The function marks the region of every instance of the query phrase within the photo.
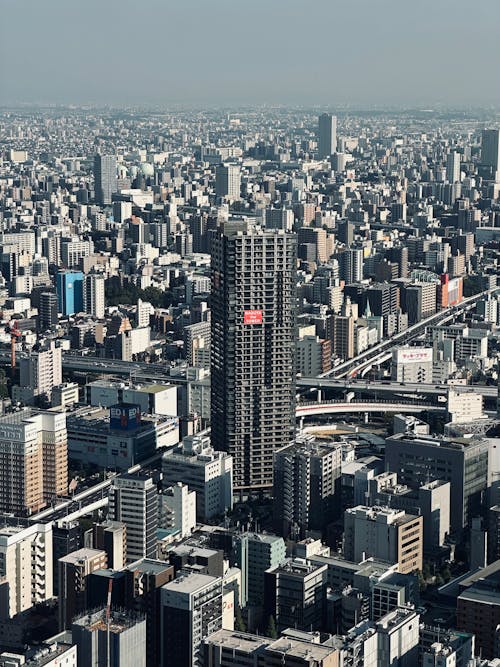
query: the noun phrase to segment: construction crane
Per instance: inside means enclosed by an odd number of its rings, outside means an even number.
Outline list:
[[[107,659],[106,663],[107,667],[110,667],[111,663],[110,652],[110,624],[111,602],[113,581],[112,577],[110,577],[108,587],[107,601],[106,610],[106,621],[107,643]]]
[[[13,324],[10,324],[9,331],[11,338],[11,368],[15,370],[16,362],[16,344],[17,340],[21,337],[22,333],[19,329],[18,320],[14,320]]]

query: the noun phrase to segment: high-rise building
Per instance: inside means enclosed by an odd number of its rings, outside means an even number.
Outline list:
[[[83,299],[83,305],[85,312],[90,314],[97,319],[103,319],[105,312],[105,279],[104,274],[92,273],[85,276],[84,280]]]
[[[496,129],[485,129],[482,132],[481,166],[480,173],[487,178],[497,181],[499,177],[500,165],[500,130]]]
[[[126,558],[129,563],[142,558],[155,558],[157,542],[156,532],[158,525],[158,495],[156,486],[152,478],[142,474],[124,474],[113,479],[109,497],[109,512],[111,520],[125,523],[127,527],[126,544]]]
[[[101,205],[111,205],[112,201],[112,194],[117,191],[117,168],[116,157],[113,155],[104,155],[96,154],[94,157],[95,200]]]
[[[211,413],[212,443],[215,449],[228,451],[233,457],[235,489],[259,489],[272,487],[273,451],[291,442],[295,427],[295,298],[296,242],[294,235],[279,231],[264,231],[244,223],[227,223],[212,239],[212,258]]]
[[[446,177],[447,181],[451,183],[455,183],[460,181],[460,165],[461,155],[456,151],[452,151],[447,155],[446,172]]]
[[[163,586],[161,590],[161,611],[162,643],[160,664],[164,667],[171,665],[178,667],[200,667],[203,663],[203,640],[212,633],[222,628],[222,578],[203,574],[191,573],[186,575],[182,575]]]
[[[356,283],[362,280],[363,276],[363,248],[350,248],[341,253],[338,258],[339,259],[340,279],[345,281],[346,284]]]
[[[59,629],[62,630],[70,628],[74,618],[87,609],[87,584],[89,575],[97,570],[107,568],[107,557],[105,551],[92,549],[82,548],[59,559],[58,582],[58,597]]]
[[[58,496],[67,495],[67,443],[65,414],[51,411],[36,412],[28,409],[0,417],[0,512],[19,514],[31,514],[42,508],[47,502]]]
[[[239,166],[230,164],[228,165],[221,165],[216,167],[216,183],[215,187],[217,197],[226,197],[229,199],[240,199],[240,191],[241,183],[240,170]]]
[[[108,520],[100,524],[94,524],[92,531],[92,548],[106,551],[108,567],[112,570],[121,570],[125,567],[126,553],[126,524],[122,522],[112,521]]]
[[[318,123],[318,154],[320,158],[328,158],[336,152],[337,142],[337,117],[328,113],[324,113],[319,116]]]
[[[368,557],[373,557],[389,562],[398,564],[398,572],[408,574],[422,569],[423,546],[423,517],[407,514],[403,511],[385,507],[374,507],[358,506],[346,510],[344,517],[344,555],[346,559],[359,562]]]
[[[83,311],[84,307],[83,273],[78,271],[61,271],[56,274],[56,288],[58,300],[58,311],[65,317]]]
[[[274,516],[275,530],[286,537],[295,532],[304,538],[308,530],[325,530],[328,524],[334,521],[340,510],[340,483],[342,454],[340,445],[305,436],[299,438],[293,443],[277,451],[275,455],[274,488],[273,492],[274,502]]]
[[[57,345],[55,341],[52,340],[40,346],[40,349],[30,352],[28,356],[21,358],[19,362],[20,374],[20,383],[19,387],[14,387],[13,392],[13,397],[28,405],[33,403],[34,398],[38,396],[44,396],[50,401],[53,388],[62,383],[62,348]]]
[[[4,618],[4,611],[8,618],[29,609],[34,605],[47,601],[53,597],[53,573],[52,560],[53,554],[52,523],[29,524],[27,520],[17,519],[13,520],[5,519],[0,528],[0,581],[5,577],[8,587],[8,599],[5,609],[0,610],[0,618]]]
[[[136,613],[112,611],[108,619],[106,609],[90,613],[86,613],[75,619],[72,625],[72,637],[77,647],[79,667],[94,667],[94,665],[105,665],[125,667],[146,667],[146,621],[144,617]]]
[[[58,302],[57,295],[53,292],[42,292],[40,296],[39,313],[39,327],[42,331],[48,329],[58,323]]]
[[[450,506],[450,530],[459,536],[472,518],[480,515],[482,506],[482,497],[488,485],[488,462],[490,446],[488,439],[477,437],[467,439],[437,438],[430,436],[399,433],[386,439],[386,470],[399,471],[399,480],[414,489],[434,480],[443,480],[451,483]]]

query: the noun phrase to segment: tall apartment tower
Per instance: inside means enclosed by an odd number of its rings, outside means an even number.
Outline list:
[[[120,521],[126,524],[127,528],[126,537],[126,558],[129,563],[144,558],[156,558],[156,533],[158,526],[158,495],[156,486],[152,478],[145,475],[135,474],[124,474],[113,479],[109,499],[109,512],[111,521]]]
[[[449,183],[455,183],[460,181],[460,162],[461,158],[460,153],[455,151],[451,151],[447,156],[446,171],[446,178]]]
[[[339,254],[339,260],[340,278],[347,284],[361,281],[363,277],[363,266],[364,262],[363,255],[363,248],[350,248]]]
[[[240,189],[241,185],[240,168],[236,165],[221,165],[216,168],[216,195],[219,197],[226,197],[229,199],[240,199]]]
[[[494,180],[498,180],[500,168],[500,130],[496,129],[484,129],[482,133],[481,165],[484,176]]]
[[[103,274],[92,274],[85,275],[84,281],[83,298],[85,312],[90,314],[94,317],[100,319],[104,319],[105,309],[105,278]]]
[[[96,201],[101,205],[111,205],[112,201],[112,194],[117,191],[117,170],[116,157],[113,155],[104,155],[96,154],[94,158],[95,197]]]
[[[215,450],[226,450],[233,456],[233,472],[234,488],[239,490],[270,488],[273,482],[273,452],[292,441],[295,425],[295,300],[296,236],[281,230],[265,230],[242,223],[227,223],[214,234],[212,242],[212,263],[211,404],[212,444]]]
[[[45,330],[57,324],[58,320],[58,304],[57,295],[53,292],[43,292],[40,294],[39,317],[39,326],[41,330]]]
[[[34,397],[44,395],[50,400],[53,387],[62,384],[62,348],[58,346],[51,340],[38,350],[30,352],[27,357],[20,359],[20,386],[14,388],[13,395],[18,400],[20,400],[26,404],[31,404]]]
[[[320,158],[326,158],[331,156],[336,151],[337,139],[337,117],[328,113],[324,113],[319,116],[318,123],[318,152]]]

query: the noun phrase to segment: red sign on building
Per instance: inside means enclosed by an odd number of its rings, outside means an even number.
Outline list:
[[[251,324],[262,324],[263,320],[263,314],[262,310],[248,310],[244,312],[244,325]]]

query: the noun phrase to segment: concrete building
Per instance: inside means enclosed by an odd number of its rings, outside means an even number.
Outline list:
[[[86,400],[88,404],[95,406],[110,407],[119,403],[131,403],[139,405],[143,414],[152,414],[173,416],[177,415],[177,385],[155,384],[138,385],[115,381],[103,380],[97,380],[86,385]]]
[[[107,561],[109,569],[118,571],[123,569],[126,561],[127,546],[127,527],[124,522],[108,520],[99,524],[94,524],[92,531],[92,547],[99,550],[105,550],[107,557]]]
[[[450,528],[452,533],[460,534],[469,523],[470,518],[481,514],[482,496],[488,485],[488,462],[490,443],[486,438],[474,437],[466,439],[460,438],[441,438],[405,433],[392,436],[386,439],[386,470],[399,471],[399,480],[412,488],[417,488],[431,481],[442,480],[451,484],[450,504]]]
[[[31,514],[41,509],[48,502],[56,497],[66,495],[68,487],[68,482],[66,417],[64,413],[49,411],[35,411],[27,409],[0,417],[0,511],[7,513],[21,514]]]
[[[327,372],[331,369],[331,357],[332,353],[331,346],[331,341],[322,339],[315,335],[306,335],[298,339],[296,346],[297,364],[297,372],[306,377],[315,377]]]
[[[391,368],[393,381],[408,383],[423,383],[427,384],[432,383],[433,377],[433,352],[432,348],[421,348],[399,347],[392,350],[392,364]]]
[[[161,590],[161,617],[162,639],[160,664],[165,667],[172,665],[179,667],[201,667],[203,663],[203,640],[222,627],[223,606],[222,601],[222,578],[201,574],[191,573],[180,576],[163,586]]]
[[[107,568],[107,556],[105,551],[101,550],[82,548],[59,559],[58,580],[58,603],[59,627],[61,631],[70,628],[74,618],[87,609],[87,580],[89,575],[97,570]]]
[[[94,188],[96,201],[102,206],[108,206],[112,204],[112,196],[117,190],[117,163],[115,155],[104,155],[96,154],[94,157]]]
[[[301,559],[286,561],[275,567],[265,572],[265,618],[271,616],[275,619],[278,631],[282,631],[289,627],[301,630],[320,630],[324,625],[327,579],[327,564],[322,565],[310,563]]]
[[[26,404],[33,404],[35,398],[39,396],[44,397],[50,400],[54,386],[62,384],[62,348],[57,345],[53,340],[43,345],[38,350],[30,352],[28,356],[24,357],[19,360],[20,378],[20,386],[13,388],[13,397],[18,400]]]
[[[469,423],[487,418],[483,411],[483,396],[474,392],[474,390],[464,391],[458,391],[451,389],[448,392],[448,420],[453,423],[457,424],[464,423]]]
[[[83,273],[79,271],[59,271],[56,275],[56,289],[58,301],[58,309],[62,316],[66,317],[83,311],[84,304],[83,297]]]
[[[275,452],[273,493],[274,501],[274,523],[276,531],[286,537],[290,535],[305,537],[307,530],[325,531],[328,525],[340,515],[340,489],[342,454],[341,445],[315,439],[311,437],[298,437],[295,442]]]
[[[272,487],[272,452],[290,442],[295,427],[295,285],[296,241],[294,235],[279,231],[264,231],[245,223],[227,223],[213,236],[211,261],[212,275],[211,318],[212,326],[211,343],[212,353],[211,376],[212,380],[211,411],[212,445],[215,449],[227,451],[233,456],[235,490],[255,490]]]
[[[144,558],[155,558],[157,547],[158,509],[158,495],[156,486],[152,478],[138,474],[124,474],[113,478],[109,494],[109,515],[111,520],[122,522],[127,526],[126,545],[126,559],[128,563]]]
[[[52,561],[53,555],[52,524],[30,524],[26,521],[5,519],[0,527],[0,580],[4,578],[8,586],[8,598],[5,611],[8,618],[30,609],[33,605],[50,600],[53,596],[53,578]],[[4,613],[0,613],[1,619]]]
[[[384,507],[374,507],[358,506],[351,509],[347,509],[344,515],[344,554],[345,558],[359,562],[368,556],[372,556],[389,562],[398,564],[398,571],[404,574],[422,570],[423,548],[423,518],[407,514],[403,511]]]
[[[219,197],[227,198],[231,200],[236,200],[240,199],[241,178],[240,173],[240,169],[238,165],[221,165],[216,167],[216,180],[215,187],[216,195]]]
[[[165,453],[162,460],[163,484],[164,488],[174,485],[181,481],[196,493],[196,513],[199,521],[205,521],[217,515],[221,515],[233,506],[233,461],[231,456],[224,452],[214,450],[211,445],[210,436],[208,430],[192,436],[188,436],[184,438],[181,445]]]
[[[108,620],[106,613],[106,609],[81,616],[73,621],[72,628],[72,636],[77,649],[79,667],[93,667],[97,665],[112,665],[116,667],[146,667],[146,621],[143,616],[123,611],[112,611]]]
[[[498,657],[496,641],[497,634],[500,623],[500,574],[498,570],[488,575],[483,569],[484,576],[480,576],[457,597],[457,627],[476,636],[476,650],[485,658],[494,658]]]
[[[196,526],[196,491],[190,491],[188,485],[178,482],[172,486],[166,488],[159,496],[159,527],[165,529],[170,529],[178,533],[178,537],[184,538],[190,535]]]
[[[84,311],[89,314],[98,319],[103,319],[105,314],[105,278],[104,274],[92,273],[84,276],[83,297],[83,303]]]
[[[39,313],[39,326],[42,331],[48,329],[57,324],[58,320],[58,307],[57,294],[53,292],[44,292],[40,294]]]
[[[318,119],[318,156],[321,158],[327,158],[332,156],[336,152],[337,146],[337,117],[329,113],[322,113]]]
[[[461,154],[456,151],[452,151],[447,155],[446,170],[446,177],[447,181],[451,183],[455,183],[460,181],[460,170]]]

